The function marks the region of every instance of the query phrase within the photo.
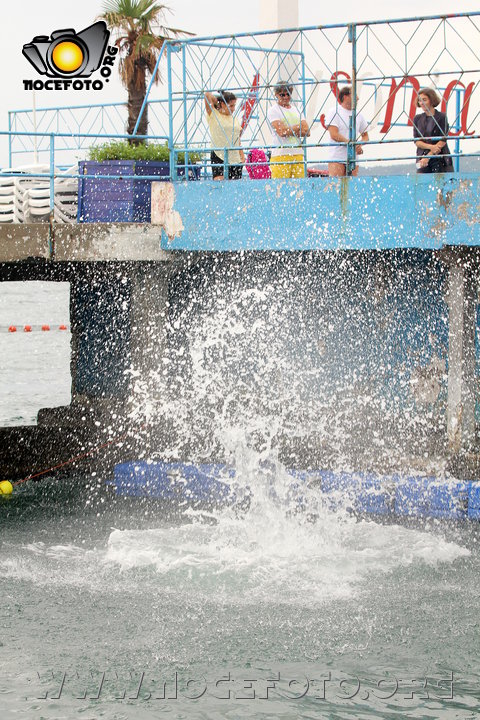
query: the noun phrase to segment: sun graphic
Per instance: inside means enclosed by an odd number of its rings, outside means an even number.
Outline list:
[[[57,69],[65,73],[72,73],[78,70],[82,65],[84,58],[84,54],[82,49],[77,43],[70,41],[61,41],[54,49],[52,53],[52,62]]]

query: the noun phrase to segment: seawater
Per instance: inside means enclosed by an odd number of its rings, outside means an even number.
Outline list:
[[[266,492],[255,495],[251,511],[171,509],[159,503],[116,499],[105,493],[101,478],[76,477],[69,481],[48,479],[19,488],[12,499],[1,505],[0,587],[2,600],[0,701],[4,718],[177,718],[473,718],[478,716],[478,578],[480,569],[477,527],[453,527],[433,522],[411,528],[356,519],[341,509],[334,513],[315,505],[315,515],[293,512]]]
[[[254,449],[229,410],[228,423],[216,431],[237,467],[237,482],[253,491],[250,508],[193,508],[182,502],[174,506],[152,501],[115,498],[101,475],[50,478],[18,486],[12,498],[0,503],[0,595],[2,599],[0,701],[2,718],[105,718],[109,719],[192,718],[477,718],[480,676],[477,655],[480,557],[477,526],[426,522],[401,526],[392,521],[381,523],[352,516],[345,505],[330,511],[314,488],[304,489],[301,502],[289,494],[288,474],[270,445]],[[52,359],[42,365],[39,353],[31,353],[37,381],[27,403],[2,394],[4,423],[32,418],[34,401],[41,406],[46,395],[54,405],[65,399],[51,386],[51,366],[56,363],[68,380],[68,350],[43,346]],[[20,388],[30,376],[21,366],[13,342],[1,356]],[[199,345],[192,344],[192,364],[201,364]],[[37,321],[20,313],[15,322]],[[25,286],[12,289],[28,295],[33,290]],[[257,413],[258,428],[269,439]]]
[[[70,403],[71,391],[70,362],[70,332],[57,330],[59,325],[69,323],[69,283],[53,283],[38,281],[34,282],[0,282],[0,426],[30,425],[35,424],[38,410],[43,407],[53,407]],[[37,326],[50,325],[52,330],[44,332],[37,330],[27,333],[22,330],[25,325]],[[9,326],[19,327],[15,333],[8,333]]]

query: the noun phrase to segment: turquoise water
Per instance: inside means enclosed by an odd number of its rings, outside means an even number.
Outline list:
[[[477,525],[449,526],[437,523],[408,527],[357,520],[344,512],[330,513],[316,504],[316,516],[291,513],[280,500],[258,490],[249,513],[237,515],[229,510],[180,511],[157,503],[112,498],[97,479],[77,478],[71,481],[50,479],[18,488],[14,498],[0,505],[1,531],[0,587],[2,600],[0,692],[3,718],[190,718],[399,718],[477,718],[479,701],[478,622],[479,537]]]

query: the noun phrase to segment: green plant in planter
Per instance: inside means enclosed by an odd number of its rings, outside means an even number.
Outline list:
[[[127,141],[114,141],[90,147],[89,152],[89,159],[99,162],[109,160],[155,161],[156,162],[169,162],[170,158],[170,152],[167,144],[142,143],[137,145],[131,144]],[[189,165],[201,160],[201,154],[197,152],[188,152],[188,157]],[[176,155],[176,161],[178,165],[185,165],[185,153],[182,151]]]
[[[79,222],[150,222],[151,212],[151,189],[152,177],[161,181],[170,178],[170,151],[167,144],[153,143],[130,144],[126,141],[113,141],[89,148],[89,161],[80,161],[79,166],[80,181],[79,186]],[[188,168],[185,169],[185,152],[179,151],[176,157],[177,168],[176,175],[178,179],[199,180],[201,166],[193,167],[196,160],[201,158],[200,152],[188,152]],[[120,168],[111,166],[120,161]]]

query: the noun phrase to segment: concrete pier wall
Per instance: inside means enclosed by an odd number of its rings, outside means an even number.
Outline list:
[[[166,455],[185,459],[224,460],[223,433],[236,426],[252,429],[248,441],[260,448],[268,442],[290,466],[331,468],[346,466],[364,470],[389,471],[454,467],[466,476],[475,472],[478,449],[475,407],[478,397],[475,333],[477,289],[475,250],[436,253],[430,251],[185,254],[168,262],[138,263],[54,263],[56,277],[71,282],[72,370],[72,406],[41,411],[38,429],[22,429],[23,437],[46,430],[50,440],[38,452],[30,446],[27,467],[39,468],[127,433],[121,448],[108,448],[109,463],[122,460]],[[9,471],[22,454],[21,444],[16,454],[8,453]],[[52,272],[52,264],[37,266],[37,278]],[[33,263],[23,265],[32,280]],[[16,433],[8,431],[10,447]]]
[[[176,238],[167,238],[157,225],[0,226],[0,279],[68,280],[71,284],[72,370],[73,401],[70,408],[41,411],[36,431],[8,431],[8,468],[13,472],[27,434],[48,429],[48,456],[33,453],[34,441],[23,467],[47,465],[125,432],[129,438],[111,454],[116,460],[163,455],[220,460],[225,447],[221,433],[236,425],[252,428],[252,444],[270,443],[290,465],[389,470],[447,465],[470,479],[478,474],[478,280],[479,255],[478,177],[360,178],[356,181],[313,181],[176,184],[174,206],[185,228]],[[270,427],[267,439],[258,428]]]
[[[439,174],[344,178],[322,178],[278,180],[258,180],[249,182],[223,183],[208,181],[194,184],[176,183],[173,209],[180,215],[184,228],[176,237],[168,238],[163,234],[162,245],[165,249],[198,251],[285,250],[385,250],[399,248],[439,249],[450,246],[476,246],[480,245],[479,174]]]

